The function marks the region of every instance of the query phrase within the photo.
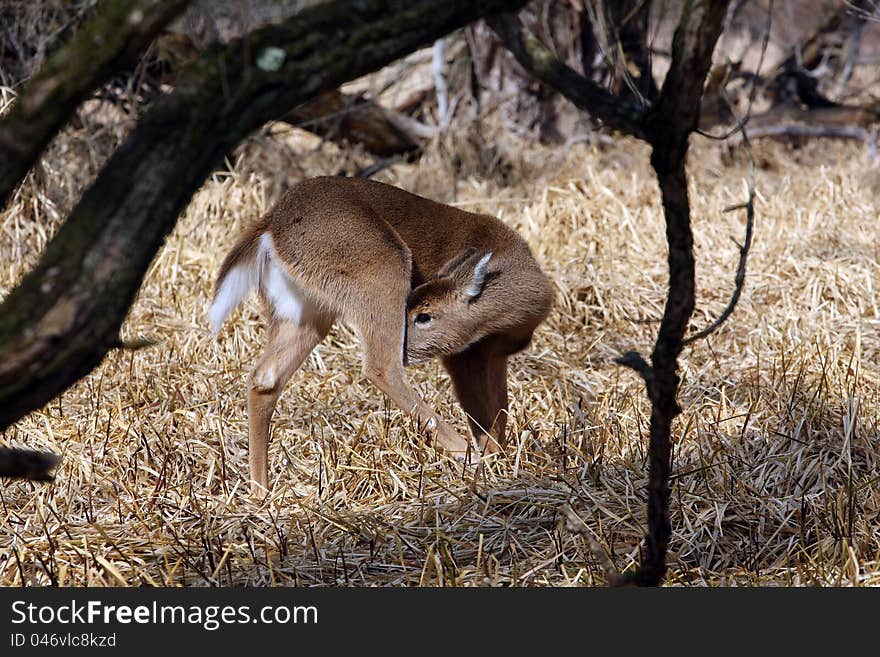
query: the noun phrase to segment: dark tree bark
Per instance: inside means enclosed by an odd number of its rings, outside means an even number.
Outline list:
[[[414,153],[420,150],[428,129],[409,117],[362,96],[332,90],[320,94],[293,109],[278,120],[313,133],[328,141],[344,146],[359,145],[367,152],[381,158]],[[199,50],[189,35],[175,32],[162,34],[155,42],[158,55],[148,65],[149,91],[146,95],[146,100],[152,100],[161,93],[161,85],[174,86],[180,73],[198,58]],[[119,102],[119,98],[111,96],[113,102]]]
[[[671,65],[656,102],[647,109],[623,100],[577,74],[556,59],[554,55],[527,32],[515,17],[507,15],[490,19],[490,23],[523,67],[610,126],[646,141],[652,145],[651,163],[657,176],[665,215],[669,273],[668,294],[650,365],[637,352],[629,352],[619,359],[619,363],[632,367],[643,377],[652,408],[649,441],[648,526],[645,555],[638,569],[617,583],[632,583],[643,586],[656,586],[662,582],[666,571],[665,561],[671,529],[669,513],[669,479],[672,453],[671,430],[673,420],[681,411],[677,401],[679,356],[684,346],[684,335],[695,304],[695,278],[692,234],[687,189],[686,161],[690,134],[697,128],[704,83],[711,65],[712,53],[721,31],[729,0],[686,0],[674,38]]]
[[[122,147],[114,155],[50,243],[38,264],[0,305],[0,429],[40,407],[94,368],[118,341],[118,332],[148,267],[186,203],[217,162],[250,132],[321,92],[375,70],[492,11],[519,9],[524,0],[372,0],[352,4],[340,1],[316,6],[277,26],[261,29],[225,46],[216,46],[191,66],[170,95],[159,98]]]
[[[676,400],[679,382],[678,357],[682,351],[685,332],[695,305],[695,278],[692,234],[687,189],[686,160],[690,134],[697,128],[703,85],[711,65],[712,53],[721,31],[729,0],[687,1],[674,37],[671,68],[664,81],[659,98],[645,121],[652,147],[651,163],[658,178],[666,222],[669,273],[668,296],[651,360],[651,371],[646,380],[647,391],[652,403],[650,428],[647,550],[643,562],[631,578],[639,585],[657,586],[662,580],[666,569],[665,559],[671,528],[669,516],[669,476],[671,468],[671,424],[681,410]]]
[[[83,24],[69,43],[59,49],[27,84],[7,115],[0,119],[0,207],[5,206],[11,193],[32,167],[48,143],[60,129],[75,109],[91,92],[109,79],[115,73],[131,65],[158,33],[189,4],[190,0],[108,0],[94,17]]]
[[[52,479],[51,471],[61,460],[54,454],[28,450],[0,448],[0,478],[22,478],[37,481],[48,481]]]

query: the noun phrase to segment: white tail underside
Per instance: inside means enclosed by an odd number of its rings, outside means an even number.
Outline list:
[[[275,317],[301,324],[305,315],[309,308],[304,295],[279,263],[279,259],[270,235],[265,233],[260,236],[256,258],[251,262],[243,263],[231,268],[222,281],[213,302],[210,313],[211,326],[215,336],[231,312],[236,308],[253,289],[260,287],[271,306]]]

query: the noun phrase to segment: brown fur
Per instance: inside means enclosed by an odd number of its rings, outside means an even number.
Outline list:
[[[470,444],[421,401],[405,380],[402,355],[416,361],[440,355],[453,380],[456,393],[467,414],[480,450],[492,453],[503,441],[507,407],[506,358],[527,345],[535,328],[548,315],[553,289],[520,236],[495,217],[466,212],[381,183],[350,178],[324,177],[304,181],[291,188],[266,215],[245,230],[222,264],[214,295],[234,267],[255,261],[261,236],[269,233],[279,264],[307,303],[300,324],[273,316],[273,306],[263,294],[270,323],[267,349],[251,374],[249,390],[249,441],[251,476],[255,490],[268,485],[267,455],[270,419],[283,385],[338,319],[355,328],[364,347],[364,374],[402,408],[436,431],[437,445],[456,455],[473,458]],[[478,275],[482,259],[485,276]]]

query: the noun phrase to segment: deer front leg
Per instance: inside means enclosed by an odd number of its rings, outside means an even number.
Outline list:
[[[478,461],[478,456],[470,446],[469,442],[439,417],[433,409],[422,401],[407,382],[402,361],[403,337],[401,329],[400,335],[384,336],[367,334],[362,332],[365,356],[364,373],[366,377],[401,409],[417,418],[427,428],[436,432],[436,445],[457,458],[468,459],[472,462]]]
[[[484,452],[489,453],[497,453],[506,442],[506,426],[508,414],[507,367],[507,356],[500,354],[488,356],[487,371],[488,415],[492,420],[490,427],[490,437],[487,441]]]
[[[399,407],[419,419],[425,427],[436,432],[436,445],[457,458],[468,458],[475,460],[475,456],[467,440],[460,435],[434,412],[428,405],[423,402],[405,380],[402,365],[399,369],[380,366],[368,366],[365,370],[366,375],[372,383],[390,398]]]
[[[503,353],[494,353],[492,342],[486,341],[472,346],[461,352],[444,358],[443,363],[451,377],[456,396],[467,414],[471,430],[484,454],[490,454],[499,451],[505,439],[508,401],[507,390],[507,356]]]

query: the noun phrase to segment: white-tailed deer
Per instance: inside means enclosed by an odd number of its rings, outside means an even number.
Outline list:
[[[466,212],[381,183],[343,177],[323,177],[304,181],[291,188],[268,213],[245,229],[223,262],[216,284],[210,320],[215,334],[230,313],[254,287],[259,291],[269,323],[267,348],[250,375],[248,401],[250,474],[254,491],[268,487],[269,422],[284,385],[338,318],[355,330],[362,344],[365,376],[404,410],[412,414],[436,434],[436,445],[458,457],[472,456],[471,444],[421,401],[405,379],[404,364],[441,356],[481,452],[495,452],[504,441],[507,407],[506,358],[527,346],[536,327],[547,317],[552,301],[552,287],[521,237],[495,217]]]

